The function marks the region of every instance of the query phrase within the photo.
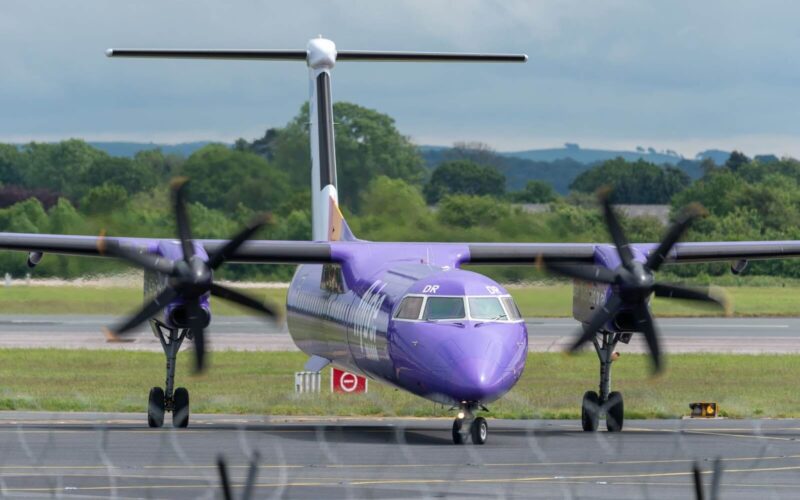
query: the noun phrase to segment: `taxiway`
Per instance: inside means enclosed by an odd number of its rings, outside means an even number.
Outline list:
[[[464,498],[693,498],[692,465],[699,460],[706,486],[711,482],[710,470],[715,457],[722,458],[721,498],[793,498],[800,487],[800,420],[733,421],[727,420],[681,420],[629,421],[624,433],[583,433],[575,421],[490,421],[490,438],[485,446],[453,445],[450,439],[450,419],[332,419],[193,415],[190,429],[147,429],[140,414],[68,414],[0,412],[1,481],[4,495],[39,497],[218,498],[219,478],[215,462],[219,455],[226,458],[234,485],[241,489],[247,474],[249,457],[256,451],[260,456],[255,497],[324,498],[405,498],[458,496]]]
[[[709,352],[754,354],[767,353],[800,353],[800,318],[664,318],[658,320],[667,353]],[[104,349],[121,349],[161,351],[159,341],[144,328],[130,343],[107,343],[100,330],[120,319],[113,316],[67,315],[0,315],[0,347],[11,348],[18,347],[33,348],[38,347]],[[250,316],[215,316],[209,329],[212,349],[229,350],[289,351],[297,350],[284,325],[277,327]],[[530,351],[561,351],[570,343],[579,325],[574,319],[558,318],[527,318]],[[630,345],[619,347],[622,352],[647,352],[640,336],[635,336]]]

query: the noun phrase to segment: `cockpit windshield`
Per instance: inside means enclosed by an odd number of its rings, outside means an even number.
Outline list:
[[[423,320],[434,320],[463,319],[465,316],[465,312],[464,301],[462,297],[428,297],[426,303],[425,310],[423,316]]]
[[[487,320],[504,320],[508,319],[507,315],[500,301],[497,297],[469,297],[469,303],[470,315],[472,319]]]
[[[419,318],[419,314],[423,303],[423,297],[419,296],[408,296],[404,298],[399,307],[395,317],[399,319],[415,320]]]
[[[513,321],[517,321],[521,319],[521,315],[512,297],[510,296],[505,296],[501,298],[509,317],[507,318]]]
[[[459,320],[468,319],[479,321],[516,322],[522,320],[521,315],[511,296],[440,296],[408,295],[402,299],[394,314],[395,319],[409,321]]]

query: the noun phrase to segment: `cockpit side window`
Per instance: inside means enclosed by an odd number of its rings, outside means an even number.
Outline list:
[[[402,300],[395,316],[395,318],[401,319],[414,320],[418,320],[423,301],[423,297],[417,296],[407,296]]]
[[[465,309],[463,297],[428,297],[423,318],[425,320],[434,320],[463,319],[465,316]]]
[[[470,315],[472,319],[487,320],[507,320],[508,318],[503,306],[497,297],[469,297],[469,305]]]
[[[509,319],[513,321],[519,320],[521,319],[521,315],[512,297],[508,296],[504,296],[506,297],[501,297],[501,299],[509,316]]]

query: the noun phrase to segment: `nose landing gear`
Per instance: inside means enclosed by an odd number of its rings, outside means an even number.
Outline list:
[[[601,341],[595,336],[593,343],[600,362],[600,375],[599,394],[594,391],[588,391],[583,395],[581,418],[583,431],[592,432],[598,430],[600,417],[605,414],[607,431],[612,432],[618,432],[622,430],[624,421],[624,406],[622,394],[616,391],[610,393],[610,376],[612,362],[618,357],[614,351],[619,341],[626,344],[630,341],[631,333],[613,333],[605,331],[600,331]]]
[[[173,426],[177,428],[184,428],[188,426],[190,409],[189,404],[189,394],[187,389],[182,387],[174,389],[174,379],[177,355],[183,341],[189,334],[189,329],[177,329],[169,328],[155,319],[150,322],[155,336],[159,339],[167,359],[166,366],[166,373],[165,388],[155,387],[151,388],[148,400],[148,410],[147,414],[149,427],[157,428],[163,426],[165,413],[172,412]]]
[[[473,444],[481,445],[485,444],[488,434],[488,425],[485,418],[474,416],[474,412],[480,407],[477,404],[465,404],[460,407],[459,412],[453,424],[452,431],[452,436],[454,444],[465,444],[467,440],[471,438]],[[486,412],[486,407],[481,407]]]

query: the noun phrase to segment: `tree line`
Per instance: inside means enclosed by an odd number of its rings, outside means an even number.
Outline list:
[[[800,163],[792,159],[753,160],[736,151],[724,165],[704,162],[701,176],[695,181],[679,168],[614,159],[584,171],[572,180],[570,195],[560,196],[549,183],[530,179],[520,190],[509,191],[504,169],[497,166],[497,153],[480,144],[457,144],[436,168],[430,169],[412,140],[398,132],[392,117],[348,102],[334,104],[339,191],[343,212],[359,238],[381,241],[436,241],[585,242],[609,240],[592,195],[600,186],[613,185],[615,201],[622,203],[664,203],[672,205],[674,213],[693,200],[706,206],[710,215],[696,224],[688,238],[697,240],[800,239]],[[111,156],[76,138],[53,144],[0,145],[0,231],[39,233],[99,234],[159,237],[173,237],[174,225],[168,190],[169,179],[178,176],[190,177],[189,209],[196,238],[227,238],[259,212],[272,212],[272,223],[258,235],[264,239],[310,239],[310,165],[308,145],[308,104],[284,127],[272,128],[256,140],[239,139],[234,146],[210,144],[186,158],[154,150],[141,152],[130,158]],[[124,265],[108,260],[46,256],[34,274],[69,277],[122,270]],[[289,280],[293,267],[229,265],[220,273],[226,278]],[[657,241],[665,227],[653,218],[622,218],[633,241]],[[800,277],[800,263],[790,261],[753,264],[747,272]],[[488,273],[501,280],[533,279],[539,276],[533,267],[491,268]],[[18,276],[27,272],[24,255],[1,253],[0,269]],[[725,273],[727,266],[697,265],[671,271],[685,276]],[[544,213],[527,213],[519,204],[547,203]]]

